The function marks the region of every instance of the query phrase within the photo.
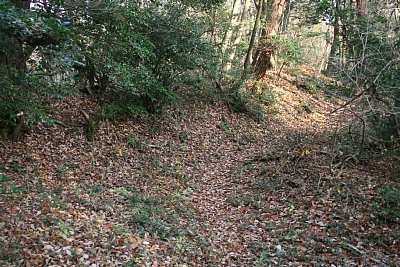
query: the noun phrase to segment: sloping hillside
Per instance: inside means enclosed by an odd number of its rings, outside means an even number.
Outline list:
[[[329,115],[341,101],[334,97],[325,97],[322,86],[304,72],[302,78],[298,75],[269,76],[261,83],[268,95],[259,95],[263,104],[263,121],[257,122],[246,114],[231,113],[224,101],[200,101],[170,106],[160,116],[138,118],[132,121],[124,119],[100,122],[96,141],[87,142],[82,111],[90,115],[96,104],[85,96],[73,97],[52,106],[52,121],[36,126],[16,143],[5,141],[0,146],[1,165],[0,202],[0,264],[7,266],[201,266],[339,265],[394,266],[399,262],[399,223],[382,221],[377,205],[379,189],[392,180],[389,162],[379,171],[377,162],[371,161],[368,167],[364,163],[335,166],[334,131],[352,120],[347,115],[339,112]]]

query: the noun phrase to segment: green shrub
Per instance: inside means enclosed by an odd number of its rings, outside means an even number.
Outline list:
[[[276,49],[277,59],[283,63],[298,63],[301,61],[302,57],[302,52],[296,40],[292,39],[285,38],[284,36],[280,35],[274,35],[271,41],[271,43]]]
[[[262,82],[260,82],[258,86],[259,87],[261,92],[257,96],[260,101],[265,105],[270,106],[270,107],[279,103],[279,101],[276,94],[272,89],[268,88],[268,86],[266,83]]]
[[[372,132],[370,133],[372,134],[377,138],[382,140],[385,142],[395,142],[396,139],[400,138],[398,134],[400,130],[398,125],[397,125],[395,115],[388,115],[379,113],[375,113],[368,116],[369,129],[370,128]]]
[[[319,92],[320,91],[319,87],[316,83],[312,82],[308,81],[310,82],[306,82],[305,85],[304,89],[307,93],[308,92],[312,94],[315,94]]]
[[[151,197],[146,197],[140,193],[134,193],[130,198],[130,205],[132,209],[131,221],[135,224],[137,230],[140,234],[144,234],[148,232],[152,234],[156,234],[165,239],[169,237],[172,234],[167,222],[168,220],[168,216],[165,211],[157,202],[155,198]]]
[[[391,221],[395,221],[399,222],[400,216],[400,188],[393,188],[389,187],[384,189],[381,192],[382,203],[381,204],[385,218],[389,219]]]
[[[191,7],[203,7],[191,1],[184,1],[187,5],[178,2],[152,1],[145,4],[133,2],[128,5],[122,5],[118,2],[101,1],[95,6],[77,3],[72,9],[69,2],[59,1],[53,5],[63,12],[51,14],[41,9],[24,10],[16,8],[11,3],[2,1],[0,5],[0,23],[3,27],[0,31],[0,76],[5,78],[0,80],[0,113],[1,125],[6,124],[10,129],[15,123],[15,113],[22,109],[33,119],[44,117],[46,97],[51,96],[60,97],[64,93],[72,90],[73,86],[107,103],[98,108],[98,116],[107,119],[126,114],[134,116],[146,112],[155,113],[160,111],[163,105],[177,99],[171,89],[181,86],[190,87],[193,80],[186,77],[193,75],[197,76],[212,72],[216,54],[211,44],[203,38],[207,24],[202,16],[193,15]],[[16,48],[14,44],[18,44],[21,36],[28,40],[41,40],[41,44],[34,44],[36,56],[27,59],[25,68],[14,66],[13,62],[20,60],[15,56],[9,61],[9,55],[28,52],[31,46],[29,42]]]
[[[228,93],[227,100],[228,106],[231,111],[233,112],[242,113],[246,113],[250,111],[248,104],[249,100],[250,97],[246,95],[243,95],[238,92],[233,92],[229,94]]]
[[[48,73],[42,71],[41,64],[34,64],[33,57],[26,57],[36,52],[36,58],[45,65],[45,53],[42,53],[43,50],[50,51],[49,47],[55,48],[57,44],[70,37],[70,32],[65,26],[59,18],[55,18],[47,12],[36,10],[24,10],[16,7],[9,1],[0,1],[0,8],[0,44],[0,115],[1,125],[9,128],[15,125],[15,113],[22,110],[27,116],[30,122],[43,118],[45,104],[49,97],[62,96],[61,91],[66,88],[50,80]],[[50,72],[54,72],[54,65],[49,64]]]

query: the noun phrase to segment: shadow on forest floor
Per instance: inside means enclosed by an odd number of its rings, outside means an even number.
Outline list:
[[[39,126],[16,144],[5,142],[1,152],[1,240],[0,263],[7,265],[50,265],[197,266],[258,266],[281,265],[395,265],[399,260],[399,223],[382,221],[379,206],[379,190],[395,180],[390,171],[390,162],[376,169],[382,163],[377,160],[335,168],[335,155],[333,145],[335,129],[349,122],[344,114],[325,115],[334,108],[334,102],[325,100],[322,94],[301,91],[283,80],[275,81],[264,81],[276,94],[277,99],[275,116],[267,113],[263,122],[257,123],[244,114],[231,114],[223,102],[217,101],[213,104],[200,102],[172,107],[156,119],[145,118],[134,121],[102,121],[96,142],[87,142],[82,128],[74,126]],[[79,108],[90,111],[94,106],[93,101],[81,97],[69,99],[54,107],[54,119],[78,125],[81,119]]]

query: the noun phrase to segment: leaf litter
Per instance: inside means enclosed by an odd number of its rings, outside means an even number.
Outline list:
[[[1,175],[10,179],[1,183],[0,214],[0,264],[6,266],[292,266],[315,265],[348,266],[355,265],[378,266],[396,266],[399,261],[399,225],[380,220],[373,209],[378,190],[390,180],[386,172],[373,170],[381,163],[371,161],[369,165],[348,166],[339,176],[332,175],[330,170],[332,135],[338,125],[344,125],[349,119],[341,113],[327,115],[339,102],[301,91],[290,81],[294,77],[284,76],[281,80],[269,76],[263,81],[273,87],[279,98],[276,115],[266,114],[263,122],[256,122],[245,114],[230,113],[223,101],[186,103],[168,108],[158,117],[149,116],[131,121],[126,120],[102,121],[95,142],[86,141],[80,108],[89,114],[96,106],[90,98],[73,97],[53,105],[53,119],[66,123],[50,125],[40,124],[17,143],[1,147]],[[313,112],[299,112],[298,103],[312,103]]]

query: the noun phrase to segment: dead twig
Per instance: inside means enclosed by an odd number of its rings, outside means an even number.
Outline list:
[[[55,124],[60,125],[66,127],[79,127],[83,125],[73,123],[65,122],[57,120],[53,120],[53,121]]]
[[[351,113],[359,119],[362,123],[363,129],[362,127],[362,132],[361,141],[359,146],[359,150],[357,156],[354,158],[358,159],[356,161],[357,163],[360,159],[365,142],[365,135],[366,123],[364,119],[362,117],[351,110],[348,111]]]
[[[352,250],[352,251],[357,252],[355,253],[362,255],[366,253],[362,251],[353,245],[352,245],[348,243],[346,243],[346,246]]]
[[[4,142],[0,141],[0,145],[1,143],[3,145],[5,149],[9,149],[8,148],[5,144]]]
[[[346,107],[352,103],[357,99],[363,95],[366,91],[367,90],[363,90],[363,91],[355,96],[344,104],[338,107],[326,115],[331,115],[333,114],[341,109],[342,109]]]
[[[81,114],[84,116],[87,121],[91,120],[90,119],[90,118],[89,114],[82,110],[80,110]]]

